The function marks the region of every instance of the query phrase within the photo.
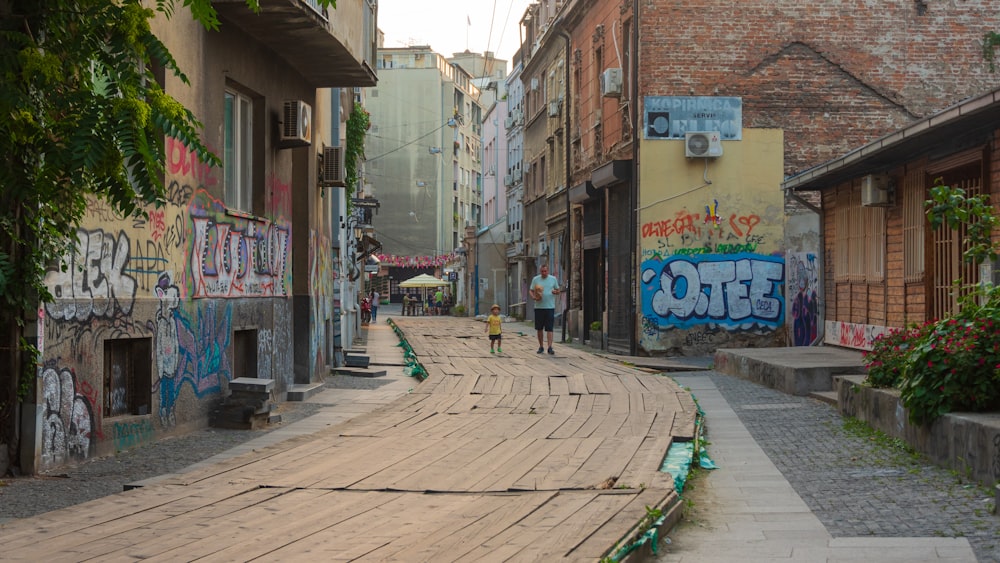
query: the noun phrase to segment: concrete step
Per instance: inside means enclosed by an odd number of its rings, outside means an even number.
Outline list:
[[[810,393],[809,393],[808,397],[813,398],[836,407],[838,404],[838,396],[837,392],[833,391],[815,391]]]
[[[324,386],[323,383],[311,383],[307,384],[293,384],[286,394],[286,401],[304,401],[322,390]]]
[[[273,379],[263,379],[255,378],[242,377],[231,380],[229,384],[230,391],[243,391],[267,393],[274,389],[275,383]]]
[[[369,366],[370,358],[365,355],[345,355],[345,364],[347,367],[366,368]]]
[[[387,371],[383,369],[346,367],[340,367],[332,369],[335,375],[346,375],[358,377],[380,377],[386,375]]]

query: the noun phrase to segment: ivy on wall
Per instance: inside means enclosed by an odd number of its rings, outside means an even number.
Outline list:
[[[358,173],[359,162],[364,158],[364,145],[366,133],[370,127],[370,115],[360,103],[355,102],[353,109],[346,123],[345,172],[346,192],[349,210],[351,206],[351,201],[359,180]]]
[[[995,48],[1000,46],[1000,34],[991,31],[985,34],[983,40],[983,58],[988,62],[991,73],[996,71],[995,54]]]

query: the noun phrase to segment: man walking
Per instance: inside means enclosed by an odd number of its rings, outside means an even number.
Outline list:
[[[549,276],[549,269],[547,264],[543,264],[540,268],[540,274],[535,276],[530,283],[531,292],[535,302],[534,310],[535,314],[535,326],[539,346],[537,353],[542,354],[545,350],[543,339],[543,330],[547,333],[548,354],[553,355],[554,322],[555,296],[560,294],[558,281],[554,276]]]

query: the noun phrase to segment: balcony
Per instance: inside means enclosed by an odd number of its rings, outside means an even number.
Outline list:
[[[336,9],[322,9],[315,0],[269,0],[261,3],[259,13],[255,13],[247,7],[245,0],[212,0],[213,7],[217,10],[223,27],[233,25],[275,52],[314,87],[364,87],[376,85],[376,75],[371,65],[376,55],[375,37],[376,9],[371,0],[338,0]]]

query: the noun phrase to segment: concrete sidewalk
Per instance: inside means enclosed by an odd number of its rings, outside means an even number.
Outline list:
[[[942,561],[974,563],[977,559],[968,539],[960,537],[833,537],[755,440],[708,375],[675,375],[677,382],[691,389],[706,415],[706,437],[709,455],[719,466],[697,482],[698,523],[681,523],[668,535],[673,541],[656,560],[661,563],[804,562],[890,562],[909,563]],[[811,445],[802,445],[804,451]]]

